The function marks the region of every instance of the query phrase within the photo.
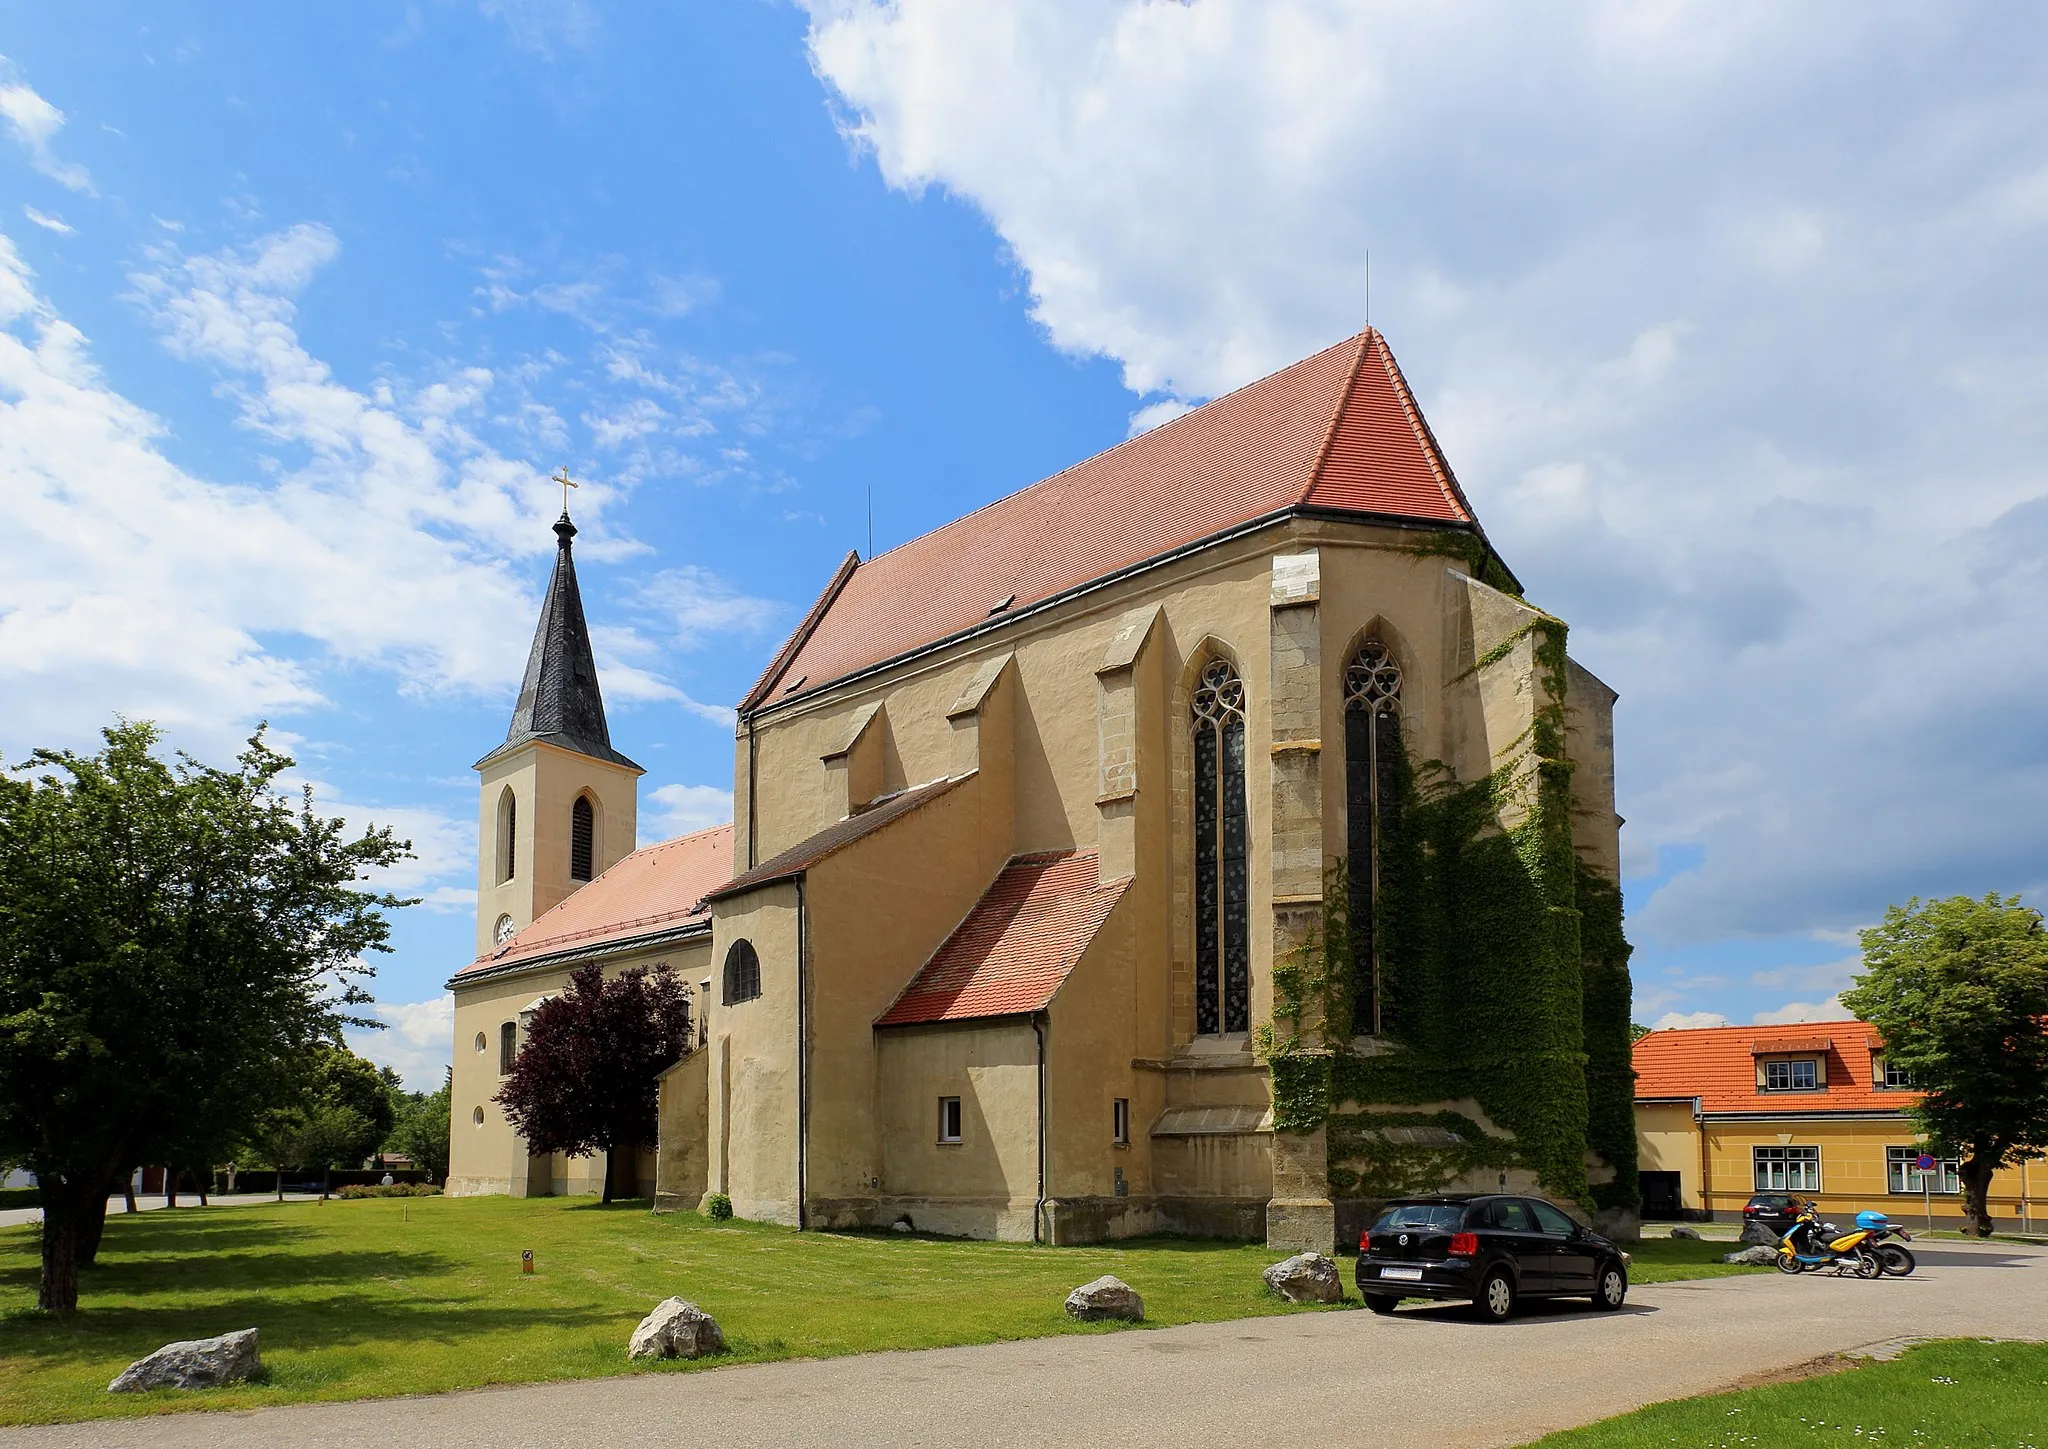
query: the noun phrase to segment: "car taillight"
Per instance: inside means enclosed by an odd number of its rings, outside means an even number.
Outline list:
[[[1475,1233],[1463,1232],[1452,1235],[1449,1246],[1450,1255],[1458,1257],[1474,1257],[1478,1255],[1478,1241]]]
[[[1358,1245],[1358,1248],[1361,1255],[1369,1254],[1370,1248],[1370,1236],[1369,1232],[1361,1233]]]

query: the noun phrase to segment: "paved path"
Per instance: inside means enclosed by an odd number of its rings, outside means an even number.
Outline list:
[[[433,1397],[0,1431],[0,1449],[221,1446],[225,1449],[356,1449],[384,1442],[431,1443],[438,1449],[675,1442],[827,1449],[855,1446],[1242,1446],[1250,1437],[1273,1449],[1363,1445],[1506,1446],[1663,1399],[1692,1395],[1839,1351],[1907,1336],[1991,1336],[2048,1339],[2048,1250],[1947,1244],[1927,1250],[1915,1277],[1867,1282],[1774,1274],[1641,1287],[1618,1315],[1572,1304],[1489,1326],[1454,1308],[1412,1306],[1385,1320],[1361,1311],[1236,1321],[1171,1329],[481,1391]]]
[[[206,1207],[228,1207],[275,1202],[275,1193],[212,1195]],[[41,1209],[37,1207],[0,1210],[0,1228],[41,1222]],[[161,1195],[137,1197],[137,1211],[159,1211],[165,1208],[165,1200]],[[199,1200],[194,1194],[180,1194],[177,1210],[201,1207]],[[126,1213],[125,1203],[120,1198],[111,1198],[109,1216],[120,1216]],[[310,1201],[314,1195],[287,1192],[286,1201]]]

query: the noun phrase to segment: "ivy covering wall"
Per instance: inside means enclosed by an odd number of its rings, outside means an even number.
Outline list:
[[[1275,1022],[1259,1032],[1258,1046],[1270,1065],[1276,1131],[1326,1132],[1332,1196],[1381,1197],[1436,1187],[1474,1170],[1528,1169],[1547,1192],[1594,1209],[1638,1204],[1629,1027],[1630,988],[1619,891],[1576,859],[1571,832],[1571,764],[1565,748],[1565,626],[1546,617],[1482,656],[1474,670],[1496,663],[1528,636],[1548,701],[1507,759],[1482,781],[1458,782],[1440,762],[1401,762],[1398,810],[1382,837],[1375,928],[1383,987],[1384,1036],[1364,1043],[1321,1028],[1351,1021],[1351,950],[1346,864],[1338,861],[1325,884],[1321,926],[1275,973]],[[1461,1112],[1388,1110],[1471,1099],[1506,1138]],[[1611,1181],[1590,1185],[1585,1160],[1589,1145],[1615,1171]]]

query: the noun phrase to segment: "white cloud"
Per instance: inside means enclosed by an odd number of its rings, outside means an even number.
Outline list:
[[[1060,348],[1115,360],[1139,397],[1205,398],[1354,332],[1363,314],[1363,255],[1373,249],[1374,307],[1492,536],[1540,602],[1573,622],[1573,652],[1620,690],[1618,774],[1631,861],[1689,845],[1703,856],[1634,911],[1633,931],[1666,944],[1841,931],[1911,893],[2048,887],[2048,773],[2035,746],[2048,701],[2048,659],[2035,636],[2048,604],[2048,291],[2037,263],[2048,219],[2048,94],[2025,67],[1986,68],[1985,53],[2036,54],[2048,41],[2048,14],[1846,5],[1364,4],[1301,0],[1086,3],[1080,0],[815,0],[810,53],[851,140],[895,188],[946,190],[985,214],[1028,281],[1032,314]]]
[[[1651,1023],[1653,1030],[1679,1030],[1717,1028],[1729,1025],[1727,1018],[1721,1014],[1707,1011],[1697,1011],[1687,1013],[1667,1012]]]
[[[1793,1001],[1776,1009],[1757,1013],[1752,1019],[1752,1023],[1758,1025],[1773,1025],[1815,1023],[1855,1019],[1838,997],[1819,1003]]]
[[[42,212],[30,205],[25,204],[23,208],[26,218],[35,225],[60,235],[73,235],[76,229],[59,218]]]
[[[598,19],[584,0],[481,0],[478,9],[483,16],[503,24],[515,45],[545,59],[553,59],[559,48],[586,50],[594,41],[599,28]]]
[[[650,839],[660,840],[730,822],[733,814],[733,792],[718,787],[702,785],[668,784],[651,791],[648,796]]]
[[[662,629],[682,648],[696,647],[709,639],[759,635],[773,628],[784,612],[778,602],[740,594],[711,572],[693,565],[658,571],[641,587],[638,598],[648,615],[649,627]]]
[[[4,119],[16,142],[22,146],[35,170],[75,192],[95,195],[89,174],[83,166],[59,160],[51,148],[52,139],[65,122],[64,114],[17,76],[15,68],[4,56],[0,56],[0,119]]]
[[[1143,406],[1132,413],[1129,422],[1128,436],[1134,437],[1170,421],[1192,410],[1195,404],[1179,399],[1167,399]]]
[[[453,994],[444,994],[436,998],[413,1003],[378,1003],[367,1013],[387,1023],[383,1030],[352,1030],[346,1033],[347,1044],[358,1054],[380,1066],[388,1066],[398,1072],[407,1090],[430,1092],[441,1087],[453,1048]]]

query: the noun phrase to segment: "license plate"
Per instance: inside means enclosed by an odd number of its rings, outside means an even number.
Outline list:
[[[1380,1269],[1379,1275],[1382,1280],[1417,1282],[1423,1278],[1423,1272],[1420,1268],[1388,1266]]]

